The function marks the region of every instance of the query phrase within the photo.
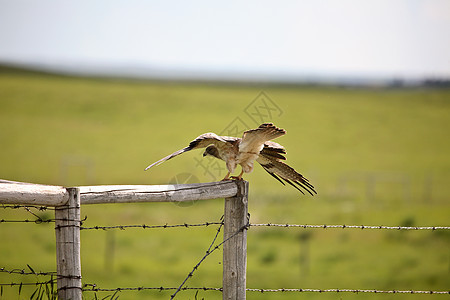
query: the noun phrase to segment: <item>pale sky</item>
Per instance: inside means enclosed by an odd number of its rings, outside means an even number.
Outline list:
[[[381,76],[411,78],[418,77],[450,77],[450,0],[373,0],[239,1],[205,1],[93,0],[0,0],[0,61],[72,65],[153,67],[160,69],[226,72],[237,73],[242,72],[293,75],[311,74],[326,76]]]

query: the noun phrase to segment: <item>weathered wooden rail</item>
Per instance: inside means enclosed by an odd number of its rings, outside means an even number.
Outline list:
[[[120,185],[65,187],[0,180],[0,204],[31,205],[55,207],[55,223],[58,299],[82,299],[82,279],[80,249],[80,213],[81,205],[88,204],[117,203],[146,202],[176,202],[225,198],[224,219],[224,239],[228,241],[223,246],[223,299],[238,300],[246,298],[246,257],[247,237],[246,230],[238,231],[247,224],[248,198],[248,181],[232,181],[189,184],[167,185]]]

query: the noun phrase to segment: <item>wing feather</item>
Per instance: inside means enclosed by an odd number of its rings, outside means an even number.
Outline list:
[[[154,166],[156,166],[168,160],[173,158],[174,157],[191,150],[193,150],[188,147],[186,147],[173,153],[165,157],[150,165],[145,168],[145,171],[149,169]]]
[[[266,141],[263,148],[260,153],[261,154],[265,156],[269,156],[275,159],[287,160],[286,159],[282,154],[286,154],[284,147],[277,143],[270,141]]]
[[[190,142],[189,146],[188,146],[173,153],[161,159],[145,168],[147,170],[154,166],[156,166],[181,154],[192,150],[206,147],[212,144],[218,147],[222,147],[226,144],[232,142],[232,138],[219,136],[213,133],[206,133],[199,136],[194,140]]]
[[[244,132],[241,142],[239,145],[239,152],[255,153],[259,153],[263,148],[264,143],[283,135],[287,133],[285,130],[277,127],[271,123],[264,123],[255,129],[249,130]],[[278,149],[274,145],[273,149]]]
[[[267,141],[264,143],[264,147],[276,152],[284,154],[286,154],[286,152],[285,148],[281,145],[275,142],[271,141]]]
[[[318,193],[315,190],[314,186],[309,183],[308,179],[293,169],[293,168],[286,164],[269,155],[269,157],[262,152],[257,160],[257,161],[268,173],[281,182],[280,178],[286,182],[291,185],[304,194],[303,190],[304,190],[313,196]]]

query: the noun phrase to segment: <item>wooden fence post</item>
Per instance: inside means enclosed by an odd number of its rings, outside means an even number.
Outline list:
[[[245,227],[248,223],[248,182],[242,180],[235,183],[238,185],[238,192],[235,197],[225,198],[224,225],[224,241],[226,241],[223,246],[223,299],[230,300],[241,300],[246,299],[246,277],[247,255],[247,231]]]
[[[82,300],[81,270],[80,247],[80,193],[79,188],[67,188],[69,195],[69,200],[66,206],[56,206],[55,215],[56,248],[57,270],[57,281],[58,299],[65,300]]]

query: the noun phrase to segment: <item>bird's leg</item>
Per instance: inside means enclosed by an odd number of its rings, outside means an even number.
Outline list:
[[[229,170],[225,177],[220,181],[223,181],[230,180],[230,172]]]
[[[241,172],[238,176],[231,176],[231,178],[237,180],[241,180],[244,172],[243,168]]]

